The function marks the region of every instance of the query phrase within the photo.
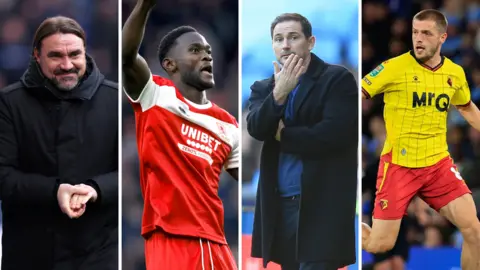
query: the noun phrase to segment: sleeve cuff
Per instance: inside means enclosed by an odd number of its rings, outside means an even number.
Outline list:
[[[88,179],[85,184],[90,186],[94,188],[97,193],[97,200],[94,202],[100,202],[101,198],[101,191],[97,183],[92,179]]]
[[[59,187],[62,182],[61,179],[56,179],[53,192],[53,195],[55,199],[56,202],[58,200],[57,196],[58,198],[58,191]]]
[[[454,105],[457,107],[466,107],[470,105],[471,104],[471,100],[469,101],[465,104],[461,105]]]
[[[278,104],[276,100],[274,99],[273,94],[273,92],[271,95],[272,103],[276,113],[278,114],[282,114],[285,107],[285,103],[283,104]]]
[[[371,98],[371,95],[367,92],[369,91],[365,90],[362,86],[362,91],[368,100],[369,99]]]

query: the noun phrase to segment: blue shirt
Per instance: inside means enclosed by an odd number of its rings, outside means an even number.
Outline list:
[[[287,197],[301,194],[301,177],[303,170],[303,165],[301,160],[295,155],[283,153],[280,153],[279,161],[278,176],[278,188],[279,192],[282,197]],[[299,84],[289,95],[287,101],[286,107],[284,113],[284,124],[286,125],[294,119],[294,103],[295,97],[299,87]]]

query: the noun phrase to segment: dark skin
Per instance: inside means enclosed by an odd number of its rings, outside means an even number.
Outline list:
[[[205,90],[214,87],[214,81],[212,72],[202,72],[203,69],[208,68],[212,71],[213,66],[210,46],[206,41],[204,37],[198,33],[194,32],[189,32],[178,37],[174,45],[167,54],[166,59],[163,60],[162,65],[166,70],[170,78],[185,98],[197,104],[205,104],[208,102]]]
[[[197,104],[204,104],[208,102],[205,91],[204,90],[214,87],[214,83],[212,71],[212,60],[210,46],[202,35],[195,32],[182,34],[176,41],[161,64],[166,70],[170,78],[185,98]],[[138,0],[136,5],[132,12],[129,16],[122,30],[122,61],[123,85],[128,95],[134,99],[138,98],[143,88],[150,78],[150,70],[147,63],[143,57],[138,54],[144,36],[146,23],[149,15],[156,3],[156,0]],[[226,170],[234,179],[238,181],[238,168]]]

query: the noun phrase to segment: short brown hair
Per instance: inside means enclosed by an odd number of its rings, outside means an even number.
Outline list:
[[[445,33],[447,30],[448,23],[446,18],[444,14],[437,10],[431,9],[427,9],[419,12],[415,15],[413,19],[416,20],[423,21],[427,20],[431,20],[435,22],[438,28],[441,33]]]
[[[85,47],[86,45],[86,36],[84,31],[82,27],[74,20],[70,18],[62,16],[58,16],[54,17],[48,18],[42,22],[36,31],[34,38],[33,45],[33,49],[41,50],[42,43],[43,39],[48,37],[57,33],[68,34],[73,34],[77,36],[83,40]]]
[[[300,23],[302,27],[302,31],[306,38],[310,38],[312,35],[312,27],[310,22],[303,16],[297,13],[283,13],[275,18],[271,25],[271,36],[273,39],[273,33],[275,26],[279,23],[287,21],[296,21]]]

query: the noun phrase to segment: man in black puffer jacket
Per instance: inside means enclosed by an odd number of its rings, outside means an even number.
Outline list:
[[[36,269],[40,270],[73,269],[112,270],[118,268],[118,85],[105,79],[90,56],[86,54],[86,41],[84,31],[78,23],[67,17],[54,17],[46,20],[39,26],[34,38],[32,60],[20,81],[0,90],[0,196],[3,214],[2,270]]]

